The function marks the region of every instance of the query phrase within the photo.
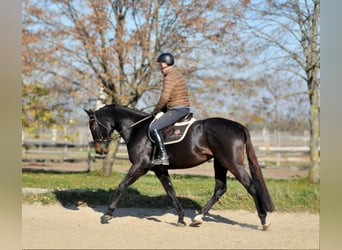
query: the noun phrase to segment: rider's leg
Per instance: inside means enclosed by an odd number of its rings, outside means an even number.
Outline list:
[[[162,135],[160,133],[157,129],[153,129],[150,133],[152,138],[155,142],[155,144],[157,147],[157,153],[158,151],[157,158],[155,159],[153,159],[151,163],[154,165],[169,165],[169,158],[166,151]]]
[[[155,142],[156,147],[157,145],[157,150],[158,154],[157,158],[151,161],[153,162],[150,162],[154,165],[169,165],[169,162],[163,139],[161,132],[162,129],[174,123],[191,111],[190,110],[189,108],[174,108],[169,110],[165,113],[165,114],[155,121],[153,123],[150,127],[150,133],[151,137]]]

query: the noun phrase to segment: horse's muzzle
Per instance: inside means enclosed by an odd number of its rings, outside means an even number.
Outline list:
[[[108,145],[108,143],[104,142],[96,142],[95,145],[95,151],[96,153],[101,155],[106,154],[109,152]]]

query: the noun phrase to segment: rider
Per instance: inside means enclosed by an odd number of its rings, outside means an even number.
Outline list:
[[[164,128],[174,123],[178,120],[190,113],[190,104],[188,96],[188,92],[185,79],[180,71],[174,64],[174,57],[169,53],[161,53],[157,59],[157,61],[160,65],[160,70],[164,77],[163,82],[163,87],[160,99],[153,113],[156,114],[162,110],[166,110],[165,114],[155,121],[151,126],[149,130],[151,137],[156,143],[158,155],[156,159],[153,159],[151,163],[154,165],[169,165],[169,158],[166,151],[162,135],[160,131]]]

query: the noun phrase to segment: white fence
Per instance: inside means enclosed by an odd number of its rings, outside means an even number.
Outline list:
[[[28,162],[32,161],[39,162],[83,162],[88,164],[89,168],[91,163],[94,159],[101,158],[95,154],[91,143],[92,139],[88,127],[68,127],[61,130],[52,129],[48,130],[42,130],[39,134],[39,139],[24,131],[22,133],[22,160]],[[280,166],[285,164],[292,164],[307,165],[309,162],[309,136],[307,131],[295,134],[288,132],[272,132],[265,130],[260,131],[250,131],[253,143],[260,163],[265,166],[270,165]],[[120,145],[120,153],[117,157],[123,159],[127,158],[127,152],[125,152],[125,145]]]

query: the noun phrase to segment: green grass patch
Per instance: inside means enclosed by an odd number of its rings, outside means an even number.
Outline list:
[[[44,204],[59,203],[66,205],[79,205],[84,204],[92,206],[101,205],[107,205],[116,188],[125,175],[117,172],[108,177],[101,176],[101,171],[94,171],[89,173],[74,173],[70,174],[56,173],[32,173],[26,172],[22,173],[22,186],[26,187],[51,189],[51,192],[40,194],[22,194],[22,202],[29,203],[39,202]],[[311,184],[304,179],[286,180],[274,180],[268,179],[266,182],[277,211],[285,211],[292,212],[305,211],[319,214],[320,184]],[[169,198],[166,194],[159,180],[153,175],[145,175],[132,185],[129,188],[120,201],[119,207],[160,208],[169,208],[173,206]],[[214,177],[187,175],[171,175],[174,186],[178,197],[184,208],[197,209],[205,205],[212,195],[214,188]],[[240,183],[234,179],[227,179],[227,191],[212,209],[244,209],[250,211],[255,211],[254,203],[251,197]]]

